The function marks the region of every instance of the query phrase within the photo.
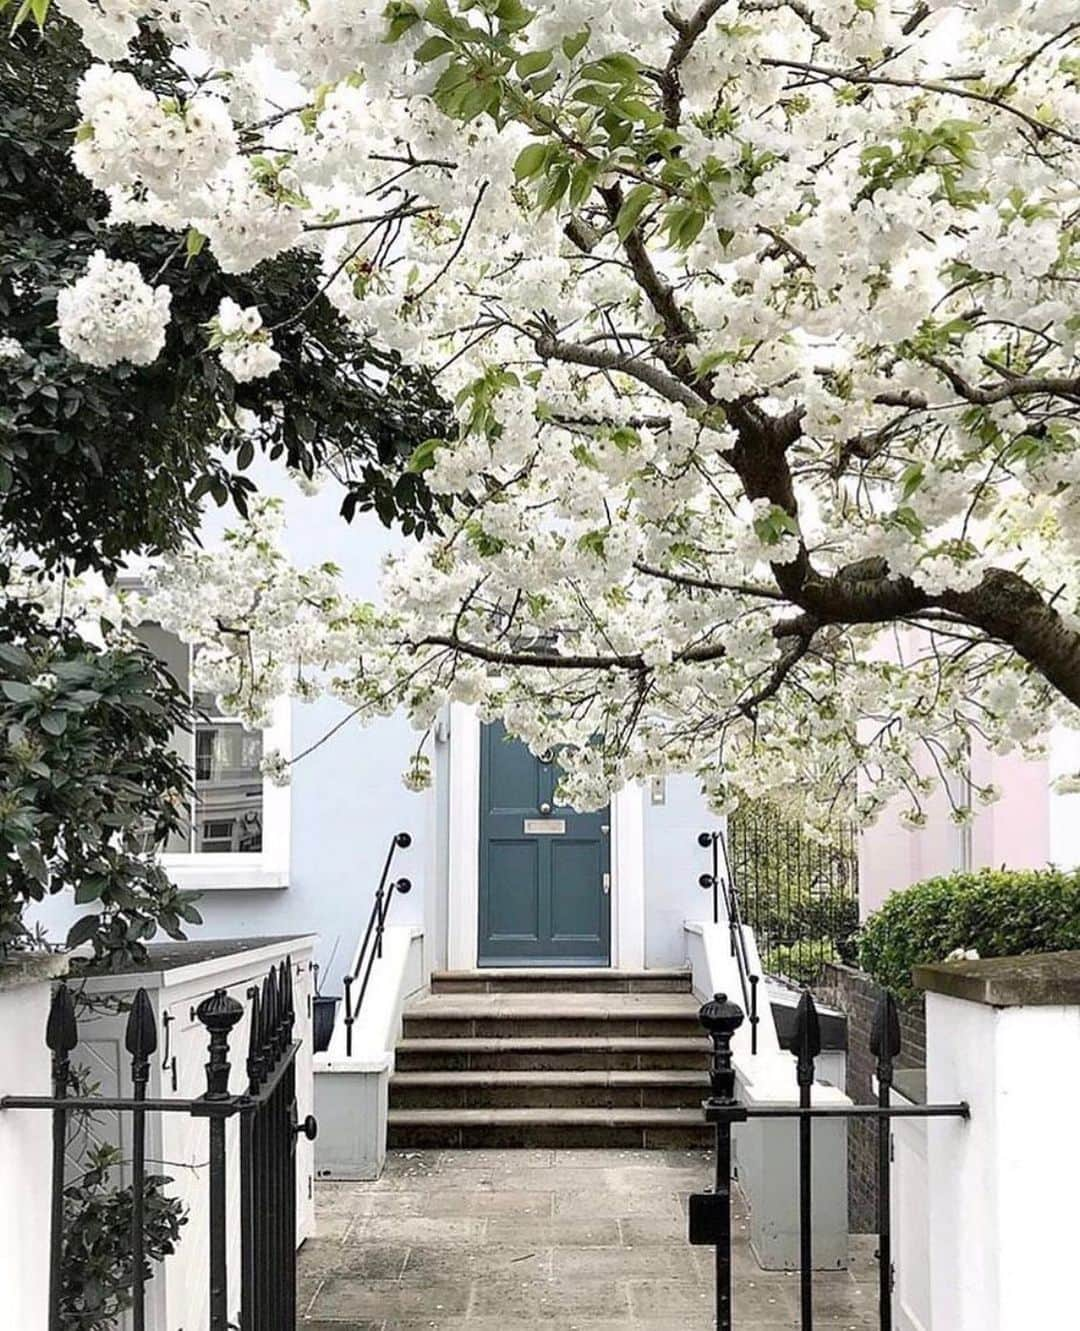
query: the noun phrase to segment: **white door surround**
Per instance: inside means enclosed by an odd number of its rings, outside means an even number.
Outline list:
[[[448,770],[449,774],[449,835],[447,925],[447,957],[450,970],[475,970],[478,959],[480,776],[480,721],[475,708],[455,702],[450,707]],[[638,783],[616,792],[611,801],[611,867],[612,879],[611,968],[631,970],[644,969],[645,943],[644,875],[644,791]]]

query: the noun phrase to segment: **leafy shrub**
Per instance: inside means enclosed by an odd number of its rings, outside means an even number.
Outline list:
[[[791,944],[778,944],[772,949],[768,965],[769,972],[802,986],[811,984],[817,979],[823,965],[841,960],[837,947],[832,938],[805,938]]]
[[[120,1150],[108,1144],[94,1147],[85,1158],[86,1168],[64,1188],[64,1227],[61,1269],[60,1323],[64,1331],[115,1331],[118,1317],[131,1306],[135,1272],[131,1243],[132,1187],[117,1188],[111,1181],[122,1160]],[[187,1219],[182,1203],[163,1192],[172,1179],[161,1175],[146,1176],[144,1194],[145,1278],[152,1278],[156,1264],[175,1251],[181,1228]]]
[[[905,996],[912,996],[911,971],[915,965],[940,962],[957,949],[975,949],[981,958],[1080,949],[1080,872],[1049,870],[984,870],[929,879],[891,896],[865,923],[858,939],[859,965],[882,984]]]

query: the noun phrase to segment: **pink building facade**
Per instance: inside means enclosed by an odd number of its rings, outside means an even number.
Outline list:
[[[898,813],[887,813],[859,838],[860,913],[863,918],[878,908],[891,893],[933,876],[971,868],[1040,868],[1051,864],[1068,869],[1080,867],[1080,793],[1058,793],[1051,785],[1058,776],[1080,773],[1080,732],[1058,729],[1051,735],[1047,757],[1032,762],[1017,755],[996,755],[979,746],[973,746],[971,775],[974,786],[994,785],[1004,793],[993,805],[974,807],[972,821],[965,827],[957,826],[952,817],[949,796],[940,788],[925,803],[927,822],[923,828],[911,829],[901,822]]]

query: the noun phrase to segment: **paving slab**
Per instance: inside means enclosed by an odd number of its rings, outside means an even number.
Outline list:
[[[298,1331],[603,1331],[711,1331],[713,1324],[713,1252],[689,1246],[686,1237],[686,1196],[710,1186],[712,1162],[707,1151],[551,1150],[392,1152],[379,1182],[316,1184],[317,1235],[300,1250]],[[733,1217],[734,1300],[739,1331],[792,1331],[797,1326],[798,1280],[795,1275],[760,1271],[748,1246],[746,1210],[738,1200]],[[817,1331],[864,1331],[877,1323],[873,1238],[853,1238],[850,1270],[815,1279]]]

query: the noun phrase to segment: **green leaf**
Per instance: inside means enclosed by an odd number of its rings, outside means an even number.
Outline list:
[[[61,736],[66,729],[68,719],[65,711],[53,710],[44,714],[40,720],[41,729],[54,736]]]
[[[602,164],[598,162],[582,162],[573,169],[569,197],[570,208],[578,208],[588,196],[599,174]]]
[[[202,250],[206,242],[206,236],[192,226],[186,234],[185,245],[186,254],[189,259],[196,257]]]
[[[530,143],[519,153],[514,165],[514,171],[515,179],[519,181],[530,178],[538,173],[543,169],[554,150],[554,146],[546,142]]]
[[[434,463],[436,450],[445,444],[444,440],[436,438],[429,438],[415,448],[410,456],[406,470],[417,475],[429,469]]]
[[[454,50],[454,43],[444,37],[435,35],[429,38],[420,45],[415,54],[417,61],[421,63],[429,63]]]
[[[515,69],[519,77],[524,79],[545,69],[552,62],[553,56],[551,50],[541,50],[539,51],[529,52],[519,57],[515,63]]]
[[[66,946],[73,949],[89,941],[97,933],[101,925],[101,916],[92,914],[79,918],[69,931],[66,940]]]
[[[924,466],[920,463],[912,463],[905,470],[902,476],[902,483],[901,502],[906,502],[922,483],[924,479]]]
[[[620,241],[625,241],[638,222],[643,211],[655,195],[654,187],[643,183],[632,188],[625,197],[616,219],[616,231]]]
[[[585,27],[579,33],[564,38],[562,42],[562,49],[566,58],[572,61],[582,50],[589,40],[591,33],[589,28]]]
[[[22,682],[14,680],[2,680],[0,684],[0,688],[10,701],[18,703],[24,703],[36,700],[37,692],[34,688]]]
[[[43,886],[47,884],[49,877],[48,869],[39,847],[32,842],[17,845],[16,852],[19,860],[25,872]]]
[[[104,877],[85,878],[77,886],[74,894],[75,904],[85,904],[100,899],[108,881]]]

